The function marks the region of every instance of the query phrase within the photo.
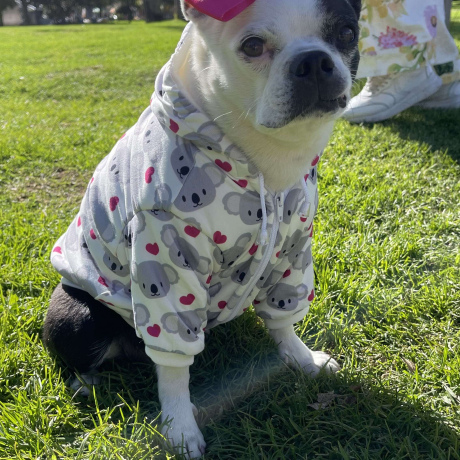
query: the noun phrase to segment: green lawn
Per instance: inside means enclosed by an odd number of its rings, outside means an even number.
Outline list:
[[[330,351],[344,367],[338,375],[312,381],[284,367],[256,317],[251,314],[213,330],[205,350],[192,369],[192,395],[201,411],[209,459],[460,459],[460,110],[437,112],[412,109],[380,125],[354,126],[340,120],[320,167],[320,206],[314,242],[318,294],[308,317],[298,325],[298,333],[310,347]],[[50,294],[60,279],[48,263],[50,248],[74,217],[91,171],[148,104],[156,73],[172,52],[184,23],[167,22],[159,24],[133,24],[4,28],[0,30],[0,459],[164,459],[155,427],[159,411],[155,377],[150,365],[108,363],[103,370],[103,382],[89,399],[73,394],[64,384],[72,374],[47,354],[39,337]],[[453,15],[453,32],[460,40],[460,4]],[[331,404],[310,406],[325,399]]]

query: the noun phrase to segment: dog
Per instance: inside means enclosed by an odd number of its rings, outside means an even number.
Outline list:
[[[189,392],[189,367],[204,345],[204,331],[241,315],[250,304],[264,321],[285,362],[314,376],[322,369],[334,373],[340,366],[327,353],[311,351],[295,334],[293,324],[304,317],[314,296],[311,244],[314,217],[318,203],[316,176],[317,164],[331,134],[334,122],[344,112],[359,61],[358,45],[360,0],[257,0],[230,21],[220,22],[181,0],[182,13],[189,20],[175,53],[158,75],[150,105],[97,168],[90,181],[77,216],[52,250],[51,261],[63,278],[53,293],[42,333],[45,345],[84,377],[88,383],[95,383],[97,367],[106,359],[123,356],[133,360],[151,360],[156,364],[159,396],[166,438],[188,458],[197,458],[205,452],[205,442],[196,422]]]

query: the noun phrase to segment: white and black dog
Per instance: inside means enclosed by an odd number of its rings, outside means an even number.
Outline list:
[[[157,366],[158,384],[163,420],[171,420],[164,433],[189,459],[202,455],[206,444],[195,420],[188,387],[190,363],[204,347],[204,330],[242,314],[251,303],[266,325],[284,360],[314,376],[323,368],[334,373],[340,366],[325,353],[311,351],[295,334],[293,325],[305,315],[314,296],[311,245],[313,219],[317,205],[316,166],[334,126],[349,100],[352,81],[358,66],[358,22],[361,0],[257,0],[243,12],[224,24],[181,2],[185,17],[190,21],[175,52],[158,76],[150,106],[97,168],[89,184],[78,215],[53,249],[51,261],[64,278],[53,293],[42,336],[47,347],[81,374],[92,374],[104,360],[119,356],[135,359],[151,359]]]

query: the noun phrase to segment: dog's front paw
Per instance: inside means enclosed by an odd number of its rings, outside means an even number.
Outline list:
[[[100,384],[100,376],[95,372],[90,372],[92,373],[82,374],[79,376],[76,375],[74,379],[70,383],[70,388],[80,395],[88,397],[91,393],[92,389],[92,386]]]
[[[328,373],[335,373],[341,369],[340,365],[329,355],[327,353],[320,351],[311,351],[313,357],[314,365],[318,371],[313,375],[317,375],[320,370],[323,369]]]
[[[162,434],[167,438],[177,452],[182,455],[187,459],[191,459],[200,458],[205,452],[206,444],[202,434],[196,422],[194,415],[194,410],[196,413],[196,409],[191,403],[187,407],[183,407],[179,410],[173,410],[163,409],[163,418],[166,422],[162,430]]]
[[[321,351],[312,351],[296,336],[291,333],[287,333],[279,342],[279,352],[282,359],[288,364],[301,370],[312,377],[316,377],[322,368],[328,373],[334,373],[341,369],[340,368],[339,364],[327,354]]]

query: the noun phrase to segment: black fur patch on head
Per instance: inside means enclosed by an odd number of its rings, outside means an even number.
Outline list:
[[[324,13],[325,18],[323,23],[322,32],[323,39],[335,48],[345,58],[344,61],[350,69],[353,78],[355,77],[359,62],[359,52],[358,48],[359,34],[359,27],[358,22],[361,9],[361,0],[319,0],[320,7]],[[339,34],[344,27],[349,27],[355,34],[354,42],[344,45],[338,40]]]

